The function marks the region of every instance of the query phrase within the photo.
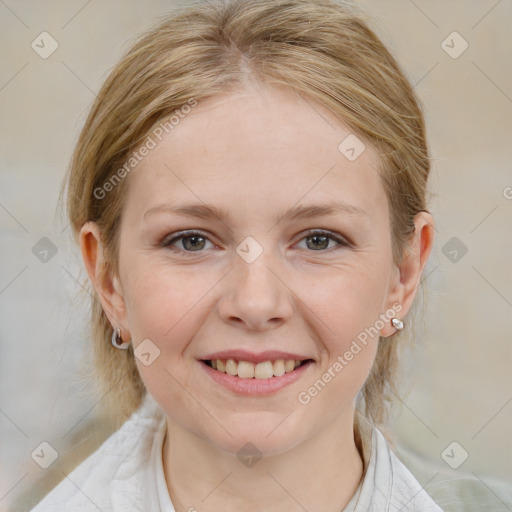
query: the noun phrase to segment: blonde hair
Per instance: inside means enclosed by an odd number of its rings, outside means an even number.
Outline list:
[[[96,190],[112,179],[157,123],[193,100],[198,102],[243,86],[248,74],[263,83],[284,85],[319,102],[350,127],[363,140],[377,150],[381,158],[381,177],[389,201],[393,259],[399,265],[414,227],[414,215],[425,208],[425,196],[430,164],[427,150],[424,121],[419,101],[396,61],[369,26],[366,15],[350,3],[333,0],[233,0],[214,4],[205,1],[177,9],[140,37],[111,72],[95,100],[75,147],[67,178],[67,212],[76,242],[83,223],[94,220],[99,226],[107,264],[105,271],[117,275],[119,227],[129,176],[108,191],[108,201],[97,197]],[[136,366],[132,347],[125,351],[114,348],[109,341],[113,330],[92,288],[91,312],[92,366],[105,406],[120,426],[139,405],[146,391]],[[387,340],[381,337],[374,366],[362,390],[362,413],[377,423],[384,421],[388,403],[394,394],[399,342],[402,332]]]

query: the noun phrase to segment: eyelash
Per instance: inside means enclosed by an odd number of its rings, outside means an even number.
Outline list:
[[[337,249],[350,246],[349,242],[329,231],[317,229],[313,229],[305,233],[299,241],[314,236],[325,236],[337,242],[339,245],[333,248],[327,249],[321,249],[317,251],[312,250],[308,252],[330,252]],[[213,243],[209,238],[202,233],[197,231],[188,231],[180,233],[178,236],[173,237],[169,240],[164,240],[161,247],[168,248],[174,251],[189,254],[199,253],[203,251],[188,251],[184,249],[180,249],[171,246],[175,242],[187,238],[191,238],[195,236],[198,236]]]

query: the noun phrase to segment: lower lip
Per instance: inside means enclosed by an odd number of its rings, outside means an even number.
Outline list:
[[[263,396],[272,394],[289,385],[296,381],[307,372],[313,361],[309,361],[290,372],[280,376],[276,376],[266,379],[254,379],[256,378],[245,379],[230,375],[226,373],[215,370],[203,362],[198,361],[199,364],[214,381],[218,383],[237,394],[253,396]]]

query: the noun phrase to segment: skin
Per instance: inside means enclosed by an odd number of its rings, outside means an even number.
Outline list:
[[[79,237],[85,265],[113,327],[120,327],[123,340],[131,340],[135,347],[148,338],[160,349],[160,356],[148,367],[136,360],[142,380],[167,416],[167,432],[163,450],[164,469],[170,496],[178,512],[194,507],[202,511],[265,511],[341,510],[352,497],[362,476],[362,462],[353,435],[354,402],[372,367],[378,344],[377,335],[305,406],[296,396],[317,381],[350,346],[353,340],[397,302],[403,307],[398,317],[403,318],[410,308],[433,243],[433,217],[422,211],[415,218],[415,231],[400,269],[393,263],[388,203],[379,173],[379,156],[370,146],[352,163],[337,148],[351,130],[318,104],[281,87],[253,86],[202,102],[130,173],[120,236],[119,276],[102,276],[103,256],[98,227],[90,222],[84,225]],[[298,381],[267,397],[239,396],[212,381],[197,361],[209,352],[241,347],[256,352],[275,349],[298,353],[315,361]],[[231,217],[220,220],[183,217],[162,212],[143,217],[146,211],[159,204],[174,205],[189,202],[205,203],[226,209]],[[276,221],[276,216],[297,205],[323,205],[332,202],[344,202],[364,210],[365,215],[340,211],[332,215]],[[252,236],[264,251],[252,264],[239,257],[235,249],[248,236]],[[245,467],[235,453],[249,441],[264,455],[253,467]],[[307,229],[327,229],[350,242],[346,247],[330,239],[327,247],[306,234]],[[189,229],[202,232],[196,252],[182,239],[163,246],[177,232]],[[380,333],[390,337],[396,330],[388,320]]]

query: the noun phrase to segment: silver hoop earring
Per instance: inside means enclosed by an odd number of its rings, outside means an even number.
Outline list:
[[[131,341],[123,342],[121,336],[120,330],[119,328],[114,330],[112,334],[111,342],[113,346],[119,349],[128,349],[129,346]]]
[[[404,328],[404,324],[403,321],[397,318],[392,318],[391,321],[392,325],[397,329],[397,331],[401,330]]]

